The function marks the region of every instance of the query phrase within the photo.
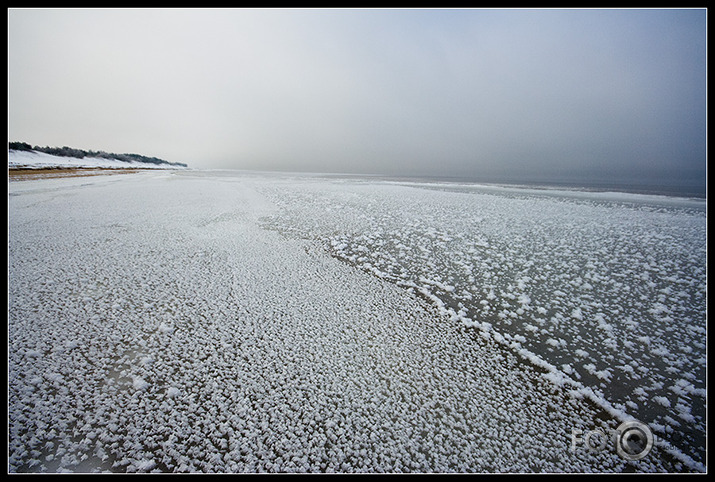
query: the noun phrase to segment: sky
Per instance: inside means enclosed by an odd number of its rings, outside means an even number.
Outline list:
[[[532,180],[537,181],[646,179],[655,182],[706,183],[706,9],[546,9],[526,10],[496,9],[8,9],[8,140],[44,146],[60,146],[153,156],[199,169],[247,169],[445,177],[479,180]]]

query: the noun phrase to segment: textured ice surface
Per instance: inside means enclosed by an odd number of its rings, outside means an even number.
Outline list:
[[[555,378],[586,389],[608,411],[634,417],[663,430],[659,435],[698,460],[704,460],[705,446],[706,223],[705,201],[623,193],[598,193],[425,183],[333,182],[329,187],[319,181],[303,184],[299,189],[277,188],[273,200],[283,208],[275,223],[323,240],[335,255],[378,276],[425,295],[451,316],[494,336],[533,363],[549,365],[550,370],[566,366]],[[679,389],[686,379],[693,389],[687,394]],[[309,212],[300,208],[307,203],[313,207]]]
[[[624,371],[583,354],[597,352],[604,346],[585,334],[578,338],[569,329],[575,308],[600,331],[632,329],[634,346],[664,363],[619,356],[618,364],[637,361],[634,371],[647,381],[634,384],[633,393],[649,400],[655,395],[671,399],[670,418],[661,422],[665,432],[680,423],[697,428],[702,421],[696,401],[704,399],[703,381],[692,367],[704,367],[702,347],[692,342],[687,358],[680,355],[683,347],[649,326],[664,315],[678,320],[689,302],[690,316],[677,332],[705,344],[699,297],[704,295],[704,273],[679,271],[677,240],[672,251],[621,269],[666,269],[676,280],[666,285],[651,273],[652,290],[673,289],[661,302],[668,312],[637,290],[626,299],[644,304],[640,317],[623,305],[629,326],[610,318],[612,303],[583,296],[598,290],[613,248],[600,255],[584,252],[594,266],[577,271],[582,282],[573,284],[574,247],[564,243],[573,257],[549,257],[538,248],[550,238],[527,235],[550,229],[543,219],[516,229],[536,202],[495,195],[446,192],[391,185],[185,171],[113,177],[25,181],[9,185],[8,391],[9,471],[345,472],[592,471],[676,471],[703,468],[677,451],[659,445],[642,461],[627,462],[611,451],[571,450],[572,430],[614,429],[621,419],[601,410],[568,383],[570,379],[537,356],[534,339],[553,339],[555,354],[583,340],[567,362],[586,379],[586,363],[611,382]],[[680,236],[690,236],[692,265],[700,268],[700,212],[645,210],[643,216],[667,216],[662,226],[679,223]],[[591,209],[610,208],[543,199],[567,211],[566,222],[593,221]],[[614,219],[633,224],[632,206],[612,206]],[[560,283],[548,280],[562,271],[569,276]],[[640,236],[666,236],[641,227]],[[508,331],[522,322],[531,329]],[[627,284],[610,270],[607,278]],[[547,297],[558,286],[564,295]],[[667,377],[670,365],[680,370]]]

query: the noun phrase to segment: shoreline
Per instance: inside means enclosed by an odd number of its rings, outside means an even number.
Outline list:
[[[68,168],[62,167],[46,167],[38,168],[16,167],[9,167],[7,172],[8,174],[8,181],[24,181],[42,179],[70,177],[82,177],[99,175],[128,174],[144,171],[149,169],[135,168],[117,168],[95,167],[72,167]]]

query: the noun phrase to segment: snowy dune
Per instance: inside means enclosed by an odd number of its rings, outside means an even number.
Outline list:
[[[23,151],[13,150],[8,152],[8,167],[13,168],[44,169],[51,168],[94,168],[117,169],[186,169],[182,167],[162,164],[155,164],[139,162],[128,162],[112,159],[86,157],[82,158],[64,157],[51,155],[46,153],[33,151]]]
[[[699,461],[671,444],[657,444],[645,459],[627,462],[612,451],[572,450],[572,430],[613,430],[628,414],[628,407],[598,406],[533,351],[529,339],[561,342],[546,322],[557,308],[541,302],[540,291],[527,289],[537,282],[522,276],[511,279],[513,287],[466,276],[450,279],[441,274],[479,258],[455,258],[461,236],[441,229],[455,196],[473,196],[382,183],[166,170],[122,176],[25,181],[9,185],[9,395],[9,471],[228,472],[513,472],[674,471],[705,470]],[[524,335],[503,331],[495,321],[488,330],[463,303],[484,287],[485,308],[500,301],[505,311],[533,317]],[[521,262],[520,253],[498,252],[495,218],[486,209],[481,234],[468,231],[472,249],[498,264]],[[697,427],[698,379],[686,375],[691,366],[681,364],[673,400],[673,415],[692,413],[691,425]],[[577,298],[581,312],[569,311],[566,315],[597,320],[608,333],[608,319],[598,318],[596,308]],[[680,361],[682,357],[655,332],[645,344]],[[649,305],[655,317],[677,315],[677,304]],[[616,373],[594,363],[592,375],[583,367],[584,377],[615,377]],[[436,212],[404,211],[406,200],[418,208],[422,199]],[[644,362],[656,385],[661,380],[656,362]],[[690,286],[684,274],[675,273],[683,292]],[[600,283],[584,271],[580,285]],[[477,200],[488,203],[511,198],[486,196]],[[423,272],[408,260],[428,261]],[[572,205],[577,220],[590,216]],[[460,280],[471,281],[476,291],[465,290]],[[700,314],[696,309],[691,324],[697,328]],[[597,257],[591,275],[600,274]],[[607,398],[598,388],[593,399]],[[571,307],[566,296],[560,312]]]

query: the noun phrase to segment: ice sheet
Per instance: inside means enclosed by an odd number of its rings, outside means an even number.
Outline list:
[[[530,203],[500,205],[502,198],[480,197],[478,211],[467,195],[446,194],[378,184],[187,171],[170,173],[145,173],[100,180],[57,179],[16,183],[9,186],[8,305],[8,373],[9,471],[342,472],[554,472],[703,470],[701,463],[670,447],[657,446],[643,461],[626,462],[613,451],[571,450],[572,430],[612,429],[620,423],[619,413],[606,414],[572,386],[559,386],[549,364],[519,345],[533,338],[533,331],[517,338],[499,327],[498,318],[479,321],[468,304],[454,305],[457,295],[472,293],[500,310],[525,310],[511,322],[534,315],[543,303],[539,292],[526,292],[538,282],[536,273],[519,271],[521,258],[499,248],[526,242],[521,238],[504,239],[494,234],[514,223],[514,214]],[[684,370],[673,380],[679,413],[699,416],[692,402],[702,395],[699,382]],[[485,258],[496,279],[486,286],[481,275],[469,280],[470,260]],[[698,274],[672,272],[687,293],[697,304]],[[456,219],[484,228],[473,236],[450,228]],[[650,330],[651,345],[682,358],[677,350]],[[518,270],[502,284],[497,267],[511,264]],[[452,279],[440,266],[444,263],[464,269],[462,277]],[[575,302],[565,290],[562,325]],[[468,241],[471,257],[455,257],[455,248]],[[512,219],[493,218],[490,209],[500,209]],[[691,214],[693,235],[698,237],[698,214]],[[591,316],[592,306],[582,305],[582,313]],[[697,309],[690,323],[698,330]],[[520,346],[499,343],[507,337]],[[449,211],[461,205],[460,217]]]

